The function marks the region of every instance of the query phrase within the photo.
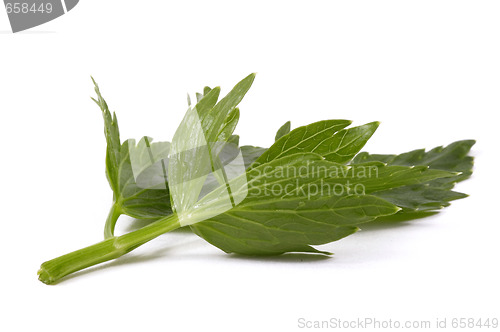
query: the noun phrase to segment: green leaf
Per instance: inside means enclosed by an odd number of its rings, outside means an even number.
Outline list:
[[[113,191],[113,202],[105,227],[105,237],[108,238],[114,236],[114,229],[116,222],[121,214],[125,214],[134,218],[141,219],[157,219],[168,215],[172,213],[169,191],[165,184],[164,178],[156,180],[148,176],[144,176],[144,173],[150,172],[152,168],[158,168],[160,164],[156,163],[150,167],[143,169],[138,176],[133,167],[130,156],[131,150],[135,155],[147,156],[148,152],[144,145],[135,146],[134,140],[126,140],[121,147],[116,187]],[[159,142],[151,144],[152,150],[157,151],[157,156],[165,156],[169,149],[170,143],[166,142]],[[149,183],[141,183],[140,178],[142,173],[143,179],[150,182],[156,181],[154,186]]]
[[[475,142],[474,140],[460,140],[452,143],[445,147],[441,146],[434,148],[427,152],[423,149],[415,150],[398,155],[392,155],[370,154],[366,152],[359,153],[354,159],[352,163],[362,163],[372,161],[380,161],[392,165],[410,166],[419,165],[429,166],[432,169],[438,169],[462,173],[452,180],[461,181],[469,177],[472,173],[473,161],[473,157],[467,155]]]
[[[207,95],[212,89],[210,87],[206,86],[203,91],[203,93],[196,93],[196,97],[197,103],[199,103],[203,97]],[[188,106],[191,106],[191,104],[189,101]]]
[[[394,166],[376,162],[350,165],[347,174],[341,177],[342,181],[350,181],[353,186],[358,184],[363,186],[365,193],[374,193],[379,191],[391,189],[410,185],[426,183],[432,180],[446,178],[456,177],[456,173],[443,170],[439,170],[431,169],[426,166]],[[336,182],[335,178],[326,178],[324,182],[334,181]]]
[[[135,145],[135,140],[129,140],[125,141],[121,148],[122,152],[120,160],[119,177],[119,183],[117,192],[115,192],[115,203],[123,213],[129,216],[140,219],[156,219],[168,215],[172,213],[170,202],[169,190],[166,186],[162,166],[165,158],[167,158],[170,146],[170,142],[159,142],[151,143],[151,138],[142,138],[138,145]],[[142,143],[148,140],[150,147]],[[149,159],[152,154],[154,156],[153,162]],[[158,173],[160,177],[154,178]],[[135,156],[131,160],[131,155]]]
[[[200,107],[200,103],[204,103],[205,99],[209,99],[216,90],[221,90],[218,88],[214,88],[204,96],[196,106],[199,118],[202,123],[202,127],[205,131],[206,142],[214,142],[227,141],[235,126],[235,118],[239,118],[239,112],[237,112],[237,117],[234,113],[234,110],[241,101],[250,88],[255,78],[255,74],[250,74],[236,85],[229,93],[214,106],[212,108],[206,107]]]
[[[401,212],[408,210],[417,211],[436,210],[450,205],[450,201],[467,197],[467,195],[465,194],[449,190],[430,187],[428,184],[421,184],[417,185],[410,185],[383,191],[373,193],[373,194],[405,209]]]
[[[217,141],[227,141],[232,135],[238,123],[240,115],[240,112],[238,108],[234,108],[233,110],[229,112],[224,120],[222,127],[216,137]]]
[[[372,122],[367,124],[360,126],[342,130],[337,133],[330,139],[325,142],[325,150],[325,154],[321,154],[328,160],[340,163],[347,163],[360,151],[379,126],[379,122]],[[327,145],[329,149],[326,149]]]
[[[290,120],[289,122],[288,120],[277,132],[275,137],[275,141],[279,140],[282,137],[290,132],[291,124]]]
[[[453,191],[454,184],[470,177],[472,173],[473,158],[467,154],[475,143],[473,140],[463,140],[452,143],[446,147],[437,147],[427,152],[423,149],[415,150],[398,155],[385,155],[369,154],[365,152],[360,153],[353,159],[352,164],[362,163],[368,161],[379,161],[391,165],[418,166],[427,166],[431,169],[444,170],[457,173],[453,176],[433,180],[417,185],[410,185],[403,187],[377,192],[373,194],[385,199],[404,208],[400,213],[407,213],[417,211],[427,211],[436,210],[450,205],[450,201],[466,197],[467,195]]]
[[[246,169],[250,167],[250,165],[254,163],[267,149],[265,148],[247,145],[245,146],[241,146],[241,150],[244,160],[245,167]]]
[[[169,187],[175,212],[179,215],[186,213],[195,205],[212,164],[210,163],[211,157],[208,147],[203,128],[196,109],[189,108],[181,122],[172,140],[168,162],[168,175]]]
[[[268,148],[256,147],[258,146],[245,145],[247,146],[241,146],[241,150],[244,160],[245,168],[249,168],[251,164],[255,162]],[[288,120],[276,133],[275,141],[279,140],[282,137],[290,132],[291,124]]]
[[[215,87],[215,88],[208,91],[207,89],[207,93],[197,102],[196,107],[197,111],[200,119],[207,117],[210,112],[216,104],[218,100],[220,93],[220,87]]]
[[[351,124],[351,121],[345,120],[327,120],[314,123],[306,126],[300,127],[283,136],[274,143],[261,157],[257,159],[256,164],[263,164],[272,160],[297,153],[313,152],[320,155],[327,160],[342,163],[346,163],[362,148],[378,127],[379,123],[375,122],[361,126],[348,129],[342,129]]]
[[[351,124],[351,121],[347,120],[324,120],[326,121],[321,121],[297,128],[279,139],[265,152],[256,160],[256,165],[260,165],[285,156],[305,152],[314,152],[321,155],[320,151],[316,151],[317,147],[322,150],[329,149],[323,143],[332,137],[335,133]]]
[[[242,200],[238,196],[232,195],[229,183],[230,177],[237,175],[227,173],[220,155],[227,145],[226,140],[237,140],[232,134],[237,124],[239,117],[239,111],[236,107],[241,101],[253,82],[255,75],[251,74],[236,85],[225,97],[215,104],[219,94],[219,88],[207,90],[194,109],[188,109],[173,138],[169,158],[168,174],[169,184],[174,209],[178,216],[181,225],[186,225],[197,220],[192,216],[197,202],[204,194],[203,189],[205,185],[211,186],[215,180],[222,185],[223,191],[220,197],[216,198],[213,209],[209,215],[221,213],[229,209]],[[240,152],[239,156],[229,162],[232,169],[241,169],[240,173],[244,173],[244,162]],[[208,175],[214,175],[211,180]]]
[[[320,155],[313,153],[300,153],[276,159],[248,170],[246,175],[248,182],[246,189],[249,194],[239,205],[224,213],[191,225],[192,230],[207,241],[225,251],[243,254],[277,254],[287,252],[315,252],[311,246],[335,241],[355,232],[360,224],[372,221],[376,218],[396,214],[401,208],[396,205],[369,193],[379,190],[419,183],[442,177],[453,176],[454,173],[438,170],[430,170],[426,167],[387,166],[382,163],[370,163],[354,166],[348,166],[326,160]],[[198,213],[211,210],[212,197],[220,195],[221,188],[212,192],[198,202]],[[363,188],[359,195],[356,191],[359,185]],[[368,174],[369,170],[360,168],[368,168],[374,173]],[[238,193],[237,188],[233,193]]]
[[[278,159],[247,172],[248,180],[248,195],[243,202],[227,212],[190,226],[194,232],[212,244],[227,252],[246,254],[278,254],[286,252],[319,252],[310,246],[326,243],[337,240],[353,233],[357,230],[356,224],[372,220],[377,216],[393,214],[398,211],[397,207],[381,199],[368,195],[336,197],[322,197],[311,200],[307,199],[308,191],[298,191],[293,195],[284,196],[266,195],[262,190],[266,187],[260,182],[265,178],[270,184],[279,182],[283,187],[290,185],[296,188],[318,180],[313,177],[282,178],[282,173],[305,166],[308,162],[325,163],[320,156],[313,154],[300,154]],[[205,199],[210,201],[210,195],[217,196],[218,192],[214,191],[199,202],[203,209]]]
[[[94,83],[97,99],[92,98],[101,109],[104,121],[104,131],[107,143],[106,156],[106,173],[109,184],[113,191],[113,203],[108,216],[105,227],[105,238],[113,237],[116,222],[121,214],[125,214],[135,218],[144,219],[157,219],[172,213],[170,202],[169,190],[165,185],[153,188],[149,188],[137,184],[130,157],[131,151],[134,156],[140,156],[143,163],[140,168],[135,170],[136,175],[147,170],[145,159],[149,161],[149,153],[152,149],[157,158],[166,157],[170,146],[168,142],[153,143],[149,151],[146,145],[146,138],[141,139],[141,144],[135,146],[135,140],[128,140],[121,144],[117,119],[115,113],[111,116],[108,106],[102,95],[96,82],[92,79]]]
[[[101,109],[104,122],[104,132],[107,144],[106,153],[106,174],[110,185],[114,192],[117,190],[118,182],[118,178],[121,149],[121,144],[118,123],[115,112],[112,116],[106,102],[102,96],[98,85],[92,76],[91,78],[95,87],[95,91],[97,95],[97,99],[91,98]]]

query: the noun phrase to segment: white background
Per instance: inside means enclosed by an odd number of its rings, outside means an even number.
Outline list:
[[[498,318],[499,293],[498,143],[498,113],[500,105],[500,2],[491,1],[98,1],[85,0],[62,18],[22,33],[11,34],[6,12],[0,9],[0,113],[1,157],[0,322],[1,331],[106,331],[299,331],[297,319],[319,320],[373,317],[379,320],[434,320],[459,317]],[[118,260],[78,273],[51,287],[38,282],[36,272],[41,262],[101,240],[104,222],[112,197],[104,175],[105,142],[100,111],[89,98],[93,93],[90,75],[94,76],[113,111],[117,112],[123,139],[147,136],[169,141],[186,108],[186,92],[193,94],[205,85],[220,85],[225,92],[250,72],[258,72],[254,85],[241,106],[241,120],[237,130],[243,144],[270,146],[276,130],[289,119],[295,127],[323,119],[346,118],[361,124],[379,119],[382,124],[365,149],[377,153],[398,153],[417,148],[430,148],[462,139],[478,139],[473,151],[476,161],[474,177],[456,187],[471,197],[456,202],[437,216],[384,229],[368,229],[322,248],[336,253],[327,260],[298,254],[272,258],[245,258],[227,255],[186,231],[164,235]],[[121,217],[118,230],[121,234],[134,228],[130,219]]]

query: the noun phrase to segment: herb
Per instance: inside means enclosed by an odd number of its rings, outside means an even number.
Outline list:
[[[363,224],[377,220],[413,219],[435,211],[466,195],[451,190],[455,183],[468,178],[472,172],[472,158],[467,154],[475,142],[471,140],[455,142],[446,147],[438,147],[429,151],[415,150],[399,155],[379,155],[359,152],[378,128],[378,121],[351,128],[349,120],[324,120],[292,130],[288,121],[277,131],[274,144],[269,149],[252,146],[239,146],[239,137],[233,134],[239,119],[238,106],[256,78],[253,73],[241,81],[223,98],[219,100],[220,88],[205,87],[202,93],[196,93],[197,104],[192,107],[188,95],[188,109],[171,142],[155,142],[149,137],[144,137],[138,142],[129,139],[121,143],[116,115],[112,115],[95,82],[96,100],[104,116],[106,142],[106,173],[114,199],[105,227],[105,240],[93,245],[43,263],[38,273],[40,281],[50,284],[75,271],[119,257],[160,235],[180,227],[190,227],[194,233],[226,252],[251,255],[275,255],[290,252],[305,252],[330,254],[312,247],[341,239],[357,231]],[[121,214],[155,221],[135,231],[119,236],[114,236],[114,227]]]

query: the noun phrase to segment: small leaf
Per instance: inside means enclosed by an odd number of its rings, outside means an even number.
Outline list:
[[[130,158],[131,151],[137,155],[147,156],[145,146],[135,147],[135,141],[126,141],[121,145],[118,122],[115,114],[111,115],[107,104],[102,95],[96,82],[92,79],[94,83],[97,96],[97,100],[92,98],[101,109],[103,116],[107,146],[106,151],[106,173],[109,184],[113,191],[113,203],[105,227],[105,238],[113,237],[115,224],[121,214],[125,214],[135,218],[144,219],[157,219],[172,213],[169,192],[165,186],[158,188],[148,188],[138,185],[134,176],[134,172]],[[165,141],[164,143],[153,143],[153,149],[157,155],[165,157],[171,144]],[[140,171],[136,169],[136,174],[140,173],[146,169],[144,166]],[[133,144],[129,148],[129,143]]]
[[[476,142],[472,140],[464,140],[455,142],[445,147],[437,147],[427,152],[423,149],[415,150],[398,155],[389,155],[369,154],[365,152],[360,153],[353,159],[352,164],[357,164],[369,161],[380,161],[390,165],[395,165],[414,166],[423,165],[427,166],[431,169],[455,172],[454,176],[431,180],[421,184],[407,186],[388,190],[376,192],[374,194],[404,208],[399,214],[415,211],[427,211],[439,209],[448,206],[450,201],[466,197],[467,195],[453,191],[454,184],[468,178],[472,174],[473,158],[467,155],[471,148]]]
[[[107,144],[106,155],[106,174],[111,187],[115,192],[117,189],[118,181],[118,177],[121,148],[120,136],[116,114],[111,115],[107,104],[102,96],[98,85],[95,80],[91,77],[95,87],[95,91],[97,95],[97,99],[91,98],[101,109],[104,122],[104,131]]]
[[[172,140],[169,156],[168,173],[169,188],[171,193],[174,210],[178,215],[186,213],[195,205],[211,166],[210,159],[210,154],[202,125],[196,109],[188,109]]]
[[[282,157],[298,153],[313,152],[320,154],[322,153],[317,151],[318,150],[330,152],[329,146],[325,146],[324,142],[332,137],[335,133],[351,124],[351,121],[345,120],[325,120],[301,127],[295,129],[288,134],[279,139],[265,152],[257,159],[256,164],[263,164]]]
[[[234,119],[235,115],[232,113],[241,101],[250,88],[255,78],[255,74],[250,74],[236,85],[231,91],[212,108],[204,107],[202,108],[197,104],[198,115],[205,133],[206,141],[211,142],[226,141],[229,137],[228,132],[226,129],[227,124],[232,121],[227,119]],[[215,88],[208,93],[200,102],[201,104],[208,97],[219,88]],[[239,119],[239,111],[237,116]]]
[[[375,195],[403,208],[416,211],[436,210],[449,205],[450,201],[467,197],[467,195],[465,194],[449,190],[445,190],[431,187],[426,184],[418,184],[416,185],[410,185],[391,189],[373,193]]]
[[[214,105],[219,89],[205,90],[206,94],[199,102],[194,109],[188,109],[172,140],[171,149],[169,156],[168,177],[170,190],[174,209],[178,216],[180,225],[186,225],[225,211],[231,208],[240,202],[246,194],[241,197],[232,193],[232,185],[241,185],[236,181],[228,182],[244,172],[244,163],[241,153],[237,150],[237,156],[226,165],[220,159],[222,151],[228,146],[227,141],[234,138],[233,133],[239,118],[239,111],[236,107],[241,101],[253,82],[255,76],[253,73],[241,81],[222,99]],[[205,197],[204,186],[210,188],[217,183],[221,185],[222,190],[219,197],[214,198],[210,213],[196,214],[199,199]]]
[[[277,132],[275,137],[275,141],[279,140],[282,137],[290,132],[291,124],[290,120],[289,122],[288,120]]]
[[[118,190],[115,194],[115,202],[123,213],[132,217],[140,219],[155,219],[163,217],[172,213],[169,191],[165,186],[165,180],[163,176],[163,170],[154,170],[154,166],[161,168],[161,163],[167,156],[170,146],[170,142],[158,142],[151,144],[151,149],[154,153],[155,157],[153,164],[145,163],[141,165],[135,165],[135,172],[130,156],[130,152],[143,158],[149,158],[146,145],[133,146],[134,140],[126,140],[122,146],[122,153],[120,163],[120,178]],[[159,178],[150,178],[149,174],[145,176],[148,172],[154,171],[154,175],[161,174]],[[144,167],[138,169],[137,166]]]
[[[251,164],[252,164],[268,149],[264,148],[247,145],[245,146],[241,146],[241,150],[244,160],[245,168],[249,168]]]
[[[364,125],[347,129],[344,129],[335,134],[332,138],[328,139],[324,142],[324,151],[318,152],[319,149],[312,151],[321,154],[325,159],[340,163],[347,163],[360,151],[379,126],[379,122],[373,122]]]

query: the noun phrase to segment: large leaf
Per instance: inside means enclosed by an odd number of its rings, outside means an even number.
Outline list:
[[[287,252],[316,252],[311,246],[331,242],[356,232],[358,225],[371,221],[378,217],[391,215],[399,211],[401,207],[369,194],[375,191],[419,183],[442,177],[453,176],[454,173],[420,167],[387,166],[382,163],[369,163],[357,166],[359,170],[353,170],[353,167],[331,162],[314,153],[302,153],[283,157],[255,167],[247,171],[247,185],[248,195],[239,205],[224,213],[211,217],[207,220],[190,225],[194,232],[212,244],[227,252],[246,254],[277,254]],[[210,197],[217,197],[224,188],[212,192],[198,202],[198,212],[201,216],[212,209],[213,201]],[[359,167],[366,167],[373,170],[374,176],[360,176]],[[356,186],[363,186],[362,193],[356,193]],[[303,173],[296,171],[305,168],[309,171]]]

